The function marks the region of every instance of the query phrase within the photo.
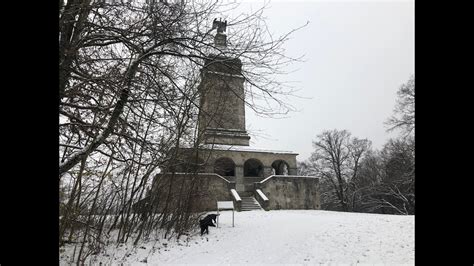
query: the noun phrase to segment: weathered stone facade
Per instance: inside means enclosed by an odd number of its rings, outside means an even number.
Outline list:
[[[255,189],[259,189],[269,198],[268,205],[264,208],[270,210],[273,209],[320,209],[319,179],[314,177],[300,176],[273,176],[266,180],[255,184]],[[261,199],[257,196],[256,199],[263,204]]]
[[[211,211],[215,210],[217,201],[233,201],[230,189],[235,188],[235,183],[229,181],[215,174],[209,173],[201,174],[168,173],[164,174],[159,174],[155,177],[152,191],[158,192],[153,199],[156,208],[155,211],[161,212],[166,208],[171,209],[175,208],[179,200],[186,200],[189,202],[191,210],[200,211]]]
[[[205,65],[201,72],[201,83],[199,87],[200,97],[199,130],[201,135],[204,139],[204,143],[209,143],[235,145],[249,145],[249,137],[246,131],[245,125],[244,78],[241,73],[242,64],[240,60],[224,57],[211,56],[211,58],[205,61]]]

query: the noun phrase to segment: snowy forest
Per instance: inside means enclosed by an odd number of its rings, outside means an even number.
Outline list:
[[[149,194],[153,177],[164,167],[171,168],[179,163],[175,151],[177,147],[198,147],[197,115],[199,111],[199,95],[197,89],[204,60],[210,53],[219,54],[225,52],[213,45],[212,20],[235,8],[235,4],[216,1],[191,2],[187,1],[123,1],[59,0],[59,11],[59,236],[60,249],[66,245],[74,245],[73,260],[79,265],[111,243],[117,244],[132,241],[135,245],[153,236],[159,235],[165,238],[179,238],[186,235],[195,225],[199,214],[194,212],[189,197],[174,199],[174,207],[159,213],[154,213],[151,207],[145,212],[138,213],[133,210],[134,204]],[[381,150],[372,150],[370,140],[354,137],[346,130],[323,131],[313,142],[314,152],[310,159],[299,163],[299,174],[320,177],[321,205],[324,210],[394,214],[415,214],[414,113],[414,75],[400,88],[393,116],[387,119],[387,129],[399,132],[400,137],[389,140]],[[229,20],[228,45],[225,54],[242,59],[246,94],[245,105],[262,117],[288,113],[293,108],[285,99],[294,89],[274,78],[286,74],[282,67],[300,60],[285,56],[283,45],[296,29],[280,36],[274,36],[266,24],[262,8],[252,13],[242,14]],[[183,196],[192,193],[192,186],[182,186]]]

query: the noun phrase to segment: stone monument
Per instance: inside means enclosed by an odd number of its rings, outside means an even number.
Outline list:
[[[212,196],[208,197],[210,210],[215,199],[222,200],[234,200],[239,205],[237,193],[242,199],[255,197],[261,207],[268,209],[319,209],[318,179],[314,177],[307,177],[297,176],[296,153],[287,151],[267,150],[250,146],[250,137],[246,129],[245,112],[245,78],[242,74],[242,63],[240,59],[232,57],[226,55],[227,37],[225,33],[228,23],[215,19],[211,29],[218,29],[214,39],[215,52],[209,54],[201,71],[201,82],[198,88],[200,95],[200,107],[198,119],[198,137],[200,144],[199,149],[185,148],[180,148],[179,151],[185,163],[193,162],[200,177]],[[173,172],[186,174],[190,172],[190,168],[178,168]]]

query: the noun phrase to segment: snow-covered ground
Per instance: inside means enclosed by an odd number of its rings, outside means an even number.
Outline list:
[[[198,228],[187,241],[153,241],[140,245],[133,249],[129,246],[111,247],[105,251],[106,255],[99,256],[94,264],[100,261],[107,266],[120,264],[129,265],[198,264],[304,264],[308,265],[319,264],[379,264],[414,265],[414,216],[406,216],[352,213],[308,210],[282,210],[280,211],[259,211],[235,212],[235,227],[232,227],[232,211],[222,211],[219,220],[219,228],[209,227],[209,235],[199,236]]]

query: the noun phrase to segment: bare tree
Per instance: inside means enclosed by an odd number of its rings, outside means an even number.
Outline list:
[[[381,151],[372,151],[368,140],[350,139],[350,133],[344,130],[340,131],[335,130],[323,132],[313,144],[316,150],[308,161],[300,164],[304,167],[304,172],[319,175],[321,179],[320,189],[323,209],[337,209],[366,212],[402,214],[414,214],[415,206],[414,180],[415,176],[414,130],[415,126],[414,109],[415,88],[413,75],[406,84],[402,85],[399,90],[397,103],[393,116],[385,123],[390,126],[389,131],[399,129],[403,132],[402,138],[389,140]]]
[[[178,234],[190,228],[192,197],[188,192],[193,189],[193,183],[169,184],[179,188],[186,197],[178,200],[176,208],[160,214],[141,215],[133,210],[133,206],[146,195],[154,175],[164,167],[178,164],[176,149],[184,145],[198,147],[196,122],[199,106],[200,70],[210,55],[241,59],[249,97],[245,99],[247,105],[261,114],[286,113],[290,108],[280,97],[292,92],[274,80],[274,75],[282,74],[280,67],[295,60],[284,55],[282,46],[290,34],[274,37],[263,23],[262,9],[244,16],[229,19],[228,47],[215,46],[211,29],[212,19],[225,8],[235,8],[234,4],[203,1],[109,1],[68,0],[60,1],[59,26],[59,175],[62,201],[59,240],[61,244],[79,242],[77,263],[81,263],[104,245],[103,237],[108,237],[113,230],[117,230],[117,242],[125,242],[136,233],[135,243],[153,229],[164,228],[168,232],[179,230]],[[258,101],[274,105],[258,105]]]
[[[396,107],[395,107],[393,116],[388,119],[386,123],[389,127],[389,131],[397,129],[401,129],[404,135],[407,136],[413,133],[414,135],[415,125],[415,77],[416,76],[412,75],[407,82],[400,87],[397,93],[398,97]]]
[[[415,142],[413,136],[406,138],[390,140],[384,147],[381,153],[381,156],[384,163],[384,168],[383,183],[387,185],[383,190],[386,196],[386,201],[391,202],[391,207],[401,214],[414,214],[415,208]]]
[[[360,167],[360,162],[366,152],[370,149],[371,143],[366,139],[351,138],[351,134],[346,130],[333,130],[331,131],[325,131],[321,134],[317,136],[317,138],[313,143],[315,150],[310,159],[310,163],[315,169],[316,174],[321,177],[321,197],[323,202],[328,206],[333,206],[335,198],[341,209],[348,212],[351,208],[349,194],[349,190],[353,188],[353,181],[357,175]]]
[[[412,137],[396,139],[390,139],[380,152],[368,153],[365,158],[361,161],[361,167],[357,177],[354,182],[357,189],[354,192],[353,197],[354,211],[383,213],[400,214],[414,214],[415,208],[415,203],[414,180],[415,176],[414,151],[414,141]]]
[[[138,101],[143,99],[133,99],[137,94],[141,95],[146,87],[152,86],[159,92],[180,93],[194,105],[199,105],[183,90],[183,86],[195,86],[196,72],[210,52],[241,58],[245,66],[243,74],[247,82],[254,89],[249,89],[247,104],[260,114],[271,113],[274,109],[256,105],[255,99],[264,99],[265,103],[273,102],[285,110],[289,107],[278,98],[278,94],[285,95],[291,92],[282,90],[282,84],[275,81],[272,75],[278,74],[278,67],[295,60],[284,56],[282,46],[289,34],[272,39],[269,33],[260,23],[262,9],[231,24],[236,29],[229,37],[229,43],[234,45],[224,49],[214,46],[208,27],[211,14],[217,10],[216,3],[210,4],[181,1],[173,4],[162,3],[146,4],[133,2],[108,4],[102,2],[68,1],[60,15],[60,85],[59,89],[61,118],[67,122],[60,125],[77,134],[69,134],[65,143],[61,143],[64,149],[59,168],[60,176],[74,167],[84,158],[101,147],[115,131],[127,127],[123,115],[130,100]],[[171,91],[164,91],[167,86]]]
[[[397,92],[398,96],[397,103],[393,116],[389,118],[386,124],[390,126],[389,130],[400,129],[402,134],[402,138],[389,140],[382,150],[381,156],[384,163],[384,178],[379,189],[379,195],[375,198],[390,210],[400,214],[414,214],[415,208],[415,194],[414,190],[415,176],[415,143],[414,139],[415,123],[415,77],[413,74],[405,85],[404,83]]]

